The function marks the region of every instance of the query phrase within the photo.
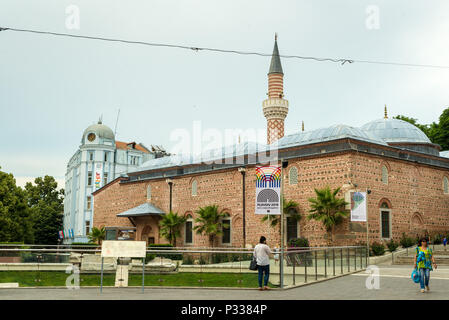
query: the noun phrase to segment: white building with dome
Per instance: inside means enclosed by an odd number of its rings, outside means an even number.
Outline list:
[[[67,244],[74,242],[88,242],[87,236],[90,232],[94,217],[92,192],[107,184],[122,175],[136,168],[147,160],[166,156],[165,150],[159,146],[145,147],[142,143],[116,141],[114,132],[100,121],[88,127],[84,130],[79,148],[71,158],[67,165],[65,178],[64,221],[63,223],[65,236],[63,242]]]

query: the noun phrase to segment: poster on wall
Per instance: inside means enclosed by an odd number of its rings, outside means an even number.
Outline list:
[[[366,222],[367,216],[367,211],[366,192],[352,192],[350,193],[351,201],[351,221]]]
[[[281,209],[280,211],[281,204],[280,202],[281,198],[281,166],[256,166],[256,193],[255,214],[264,214],[281,215]]]
[[[103,173],[103,164],[101,163],[96,163],[95,166],[95,178],[94,182],[95,184],[95,188],[93,189],[97,190],[101,188],[102,177]]]

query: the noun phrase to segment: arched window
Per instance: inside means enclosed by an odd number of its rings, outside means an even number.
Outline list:
[[[388,170],[386,166],[384,164],[382,167],[382,181],[384,184],[388,184]]]
[[[187,214],[186,217],[187,220],[186,221],[184,227],[184,243],[187,244],[193,244],[193,224],[194,222],[191,214]]]
[[[289,173],[289,184],[292,185],[296,185],[298,182],[298,169],[294,166],[290,168]]]
[[[192,196],[196,196],[197,194],[197,181],[195,180],[193,180],[192,185],[191,192]]]
[[[448,194],[449,192],[449,181],[447,177],[445,177],[447,176],[443,177],[443,190],[445,194]]]
[[[147,200],[151,200],[151,187],[152,186],[148,185],[147,190]]]
[[[381,238],[384,239],[391,239],[391,210],[389,204],[385,201],[381,203],[380,208],[380,214]]]

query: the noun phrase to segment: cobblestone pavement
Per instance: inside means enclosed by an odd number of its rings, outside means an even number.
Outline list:
[[[430,292],[423,293],[419,292],[419,285],[412,282],[410,278],[411,266],[390,266],[380,266],[380,288],[368,290],[365,285],[367,274],[362,272],[334,279],[287,290],[271,290],[261,292],[257,290],[213,289],[146,288],[143,294],[140,288],[104,288],[102,295],[97,288],[82,288],[78,290],[43,288],[0,289],[0,300],[15,299],[37,299],[41,300],[56,299],[85,300],[105,299],[140,300],[144,299],[153,300],[183,300],[187,299],[198,300],[264,300],[319,299],[355,299],[381,300],[402,299],[449,299],[449,267],[442,267],[431,273]]]

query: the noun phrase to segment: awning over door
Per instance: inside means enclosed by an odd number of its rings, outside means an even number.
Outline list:
[[[164,215],[165,213],[160,209],[152,204],[148,202],[146,202],[134,208],[128,210],[121,213],[117,214],[118,217],[134,217],[150,215]]]

